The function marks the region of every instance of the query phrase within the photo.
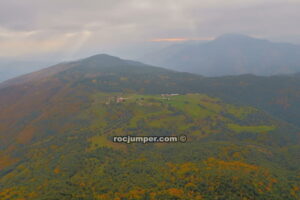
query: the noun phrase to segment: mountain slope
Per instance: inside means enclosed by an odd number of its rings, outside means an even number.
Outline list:
[[[254,107],[227,102],[220,98],[212,97],[225,94],[217,91],[216,81],[196,75],[176,72],[104,55],[98,55],[89,58],[56,66],[6,82],[0,86],[0,168],[0,199],[160,199],[264,199],[298,199],[300,182],[298,177],[300,164],[299,153],[299,128]],[[113,143],[112,136],[175,136],[186,135],[188,139],[186,143],[125,144]],[[210,92],[214,95],[204,94]]]
[[[174,45],[149,55],[144,56],[141,60],[144,62],[155,65],[162,66],[181,71],[196,73],[203,75],[210,76],[236,75],[249,73],[257,75],[270,75],[292,73],[299,72],[300,68],[300,46],[286,43],[273,43],[266,40],[252,38],[247,36],[231,34],[227,34],[207,43]]]

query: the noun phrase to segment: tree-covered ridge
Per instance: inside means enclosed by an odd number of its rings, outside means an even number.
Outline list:
[[[22,93],[21,97],[25,97],[29,93],[38,100],[41,99],[45,102],[46,97],[41,97],[33,94],[32,90],[42,92],[42,90],[49,89],[46,95],[51,95],[62,87],[72,87],[81,90],[98,90],[108,92],[131,92],[147,94],[156,94],[173,92],[182,94],[189,93],[203,93],[236,104],[249,105],[265,111],[275,117],[299,127],[300,117],[298,110],[300,109],[300,98],[299,94],[300,80],[299,74],[283,76],[277,76],[263,77],[251,75],[232,76],[212,78],[186,73],[182,73],[157,67],[150,66],[137,62],[124,60],[114,57],[106,55],[98,55],[84,59],[68,63],[62,63],[52,67],[5,82],[0,85],[1,94],[0,99],[0,107],[9,104],[15,99],[19,99],[20,95],[15,93]]]

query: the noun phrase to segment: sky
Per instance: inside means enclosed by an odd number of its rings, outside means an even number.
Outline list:
[[[191,40],[208,41],[226,33],[239,33],[261,38],[265,38],[275,41],[288,42],[300,44],[300,0],[165,0],[0,0],[0,58],[15,59],[51,58],[66,60],[87,56],[98,53],[108,53],[126,57],[134,57],[165,45]]]

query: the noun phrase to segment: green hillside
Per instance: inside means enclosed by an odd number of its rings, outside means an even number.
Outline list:
[[[213,200],[218,199],[247,200],[287,199],[296,200],[300,198],[300,131],[298,127],[269,112],[226,98],[218,98],[226,93],[226,89],[216,95],[213,89],[206,92],[197,92],[206,86],[199,83],[208,81],[203,77],[156,68],[133,62],[102,55],[68,64],[64,69],[57,67],[26,76],[2,86],[0,92],[0,199],[19,200],[84,200],[96,199],[147,200],[202,199]],[[127,136],[187,136],[187,142],[134,144],[114,143],[113,136]],[[227,92],[227,97],[236,94]]]

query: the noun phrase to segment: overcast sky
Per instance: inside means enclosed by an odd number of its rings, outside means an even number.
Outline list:
[[[139,48],[146,46],[174,43],[186,40],[209,40],[225,33],[238,33],[280,41],[300,43],[300,0],[0,0],[0,57],[9,58],[34,57],[47,55],[60,56],[64,59],[69,59],[83,55],[98,53],[114,53],[119,54]]]

